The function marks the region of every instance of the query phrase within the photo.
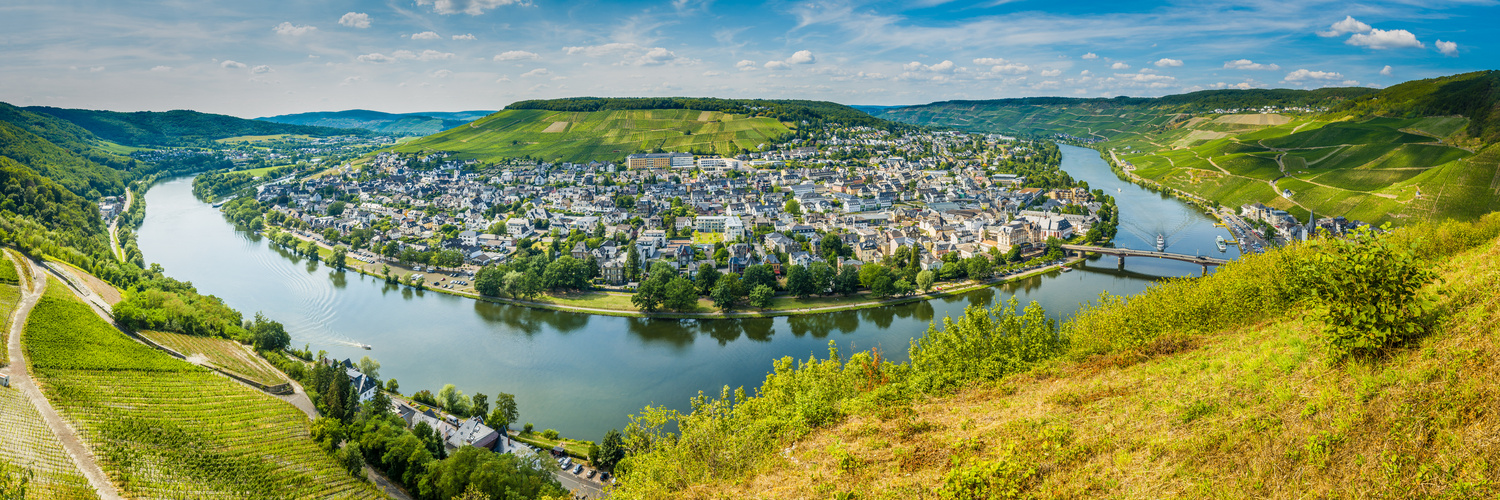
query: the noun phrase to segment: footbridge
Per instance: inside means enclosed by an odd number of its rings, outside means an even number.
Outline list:
[[[1065,251],[1072,252],[1080,256],[1086,253],[1093,253],[1116,256],[1119,260],[1119,266],[1123,269],[1125,257],[1147,257],[1182,261],[1202,265],[1205,275],[1209,266],[1217,266],[1229,263],[1230,260],[1203,256],[1179,254],[1164,252],[1136,250],[1125,248],[1111,248],[1103,247],[1065,244],[1061,246]]]

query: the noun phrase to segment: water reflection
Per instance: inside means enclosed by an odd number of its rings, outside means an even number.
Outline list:
[[[593,316],[589,315],[559,312],[550,310],[511,306],[490,301],[474,300],[474,310],[480,318],[487,322],[507,327],[525,335],[530,336],[550,331],[566,334],[585,328]],[[452,298],[456,300],[470,300],[468,299]]]

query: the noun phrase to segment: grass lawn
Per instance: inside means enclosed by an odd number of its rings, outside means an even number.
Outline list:
[[[723,241],[724,235],[723,233],[712,233],[694,232],[692,239],[692,243],[695,245],[711,245]]]
[[[551,449],[559,444],[563,445],[565,451],[571,456],[577,459],[587,460],[589,446],[592,442],[581,441],[564,438],[556,441],[547,439],[542,436],[540,432],[535,432],[528,434],[518,433],[511,437],[518,441],[533,445],[546,451]]]

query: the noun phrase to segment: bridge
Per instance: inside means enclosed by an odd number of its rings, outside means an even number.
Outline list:
[[[1229,263],[1231,260],[1200,256],[1194,256],[1164,252],[1148,251],[1120,248],[1112,248],[1066,244],[1061,247],[1066,251],[1075,253],[1080,256],[1086,253],[1093,253],[1116,256],[1119,260],[1119,267],[1123,269],[1125,257],[1148,257],[1175,260],[1197,264],[1203,266],[1203,271],[1206,275],[1208,266],[1217,266]]]

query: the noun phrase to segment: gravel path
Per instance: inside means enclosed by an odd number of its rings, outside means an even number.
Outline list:
[[[29,375],[29,367],[25,359],[21,341],[22,332],[29,314],[46,289],[46,273],[41,271],[27,258],[13,258],[21,271],[29,273],[34,277],[31,289],[24,289],[24,280],[21,300],[17,307],[8,340],[12,381],[12,385],[21,390],[37,409],[48,426],[58,438],[64,448],[101,499],[112,500],[121,498],[114,485],[102,470],[89,450],[81,441],[75,432],[58,414],[41,392]]]

